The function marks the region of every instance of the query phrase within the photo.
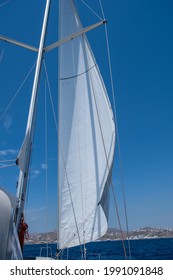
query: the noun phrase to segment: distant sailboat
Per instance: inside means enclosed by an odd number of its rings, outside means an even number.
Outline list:
[[[17,192],[16,198],[12,196],[1,188],[0,193],[0,259],[22,259],[22,255],[20,235],[21,228],[25,225],[24,216],[24,210],[31,154],[35,124],[37,105],[38,86],[40,71],[42,65],[43,53],[49,51],[54,48],[59,47],[59,68],[58,113],[58,223],[58,230],[59,234],[58,247],[58,252],[63,249],[87,243],[98,239],[106,233],[108,226],[109,192],[109,188],[115,148],[115,129],[114,118],[107,92],[95,59],[86,36],[87,32],[105,23],[105,21],[83,28],[73,0],[60,0],[59,13],[59,41],[49,46],[45,46],[45,40],[50,4],[51,0],[47,0],[39,49],[38,50],[33,47],[2,36],[1,35],[0,39],[38,52],[37,62],[25,137],[16,162],[20,170]]]

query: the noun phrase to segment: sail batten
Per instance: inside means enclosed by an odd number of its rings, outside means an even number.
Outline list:
[[[59,185],[59,248],[71,247],[95,240],[99,238],[106,233],[108,225],[107,217],[108,211],[109,184],[114,153],[115,141],[115,128],[113,115],[106,89],[95,59],[85,33],[84,34],[60,46],[59,51],[59,140],[59,159],[58,163]],[[83,29],[82,25],[77,12],[75,8],[73,0],[62,0],[60,6],[60,40]]]

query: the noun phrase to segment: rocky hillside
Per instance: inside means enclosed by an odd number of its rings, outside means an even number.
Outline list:
[[[161,238],[173,238],[173,229],[164,228],[157,228],[146,227],[131,231],[129,233],[129,239],[142,239]],[[53,243],[57,241],[57,235],[56,231],[52,231],[54,232],[42,233],[38,233],[30,234],[30,236],[28,240],[26,240],[25,244],[32,244],[49,243]],[[103,240],[121,240],[123,235],[124,240],[125,239],[127,238],[127,232],[123,230],[122,234],[118,229],[109,229],[107,233],[100,239]]]

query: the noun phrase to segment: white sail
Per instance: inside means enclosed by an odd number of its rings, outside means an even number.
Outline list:
[[[59,183],[59,248],[71,247],[98,239],[106,233],[108,225],[107,218],[108,192],[109,182],[114,153],[115,141],[115,129],[113,115],[105,87],[85,34],[78,37],[60,46],[59,53],[59,159],[58,163]],[[74,33],[79,31],[83,28],[76,10],[73,0],[60,0],[60,22],[59,39],[62,39]]]

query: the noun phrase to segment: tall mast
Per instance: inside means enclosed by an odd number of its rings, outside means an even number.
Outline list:
[[[36,67],[34,80],[30,105],[27,124],[25,137],[16,162],[20,169],[19,178],[18,182],[17,197],[19,198],[19,202],[18,207],[16,211],[16,226],[17,230],[18,230],[20,223],[21,218],[23,215],[25,201],[26,193],[28,178],[28,174],[30,163],[31,153],[33,141],[34,131],[35,127],[36,111],[38,95],[38,87],[41,69],[42,63],[42,59],[44,51],[44,46],[47,26],[50,7],[51,0],[47,0],[45,10],[40,41],[38,54]]]

